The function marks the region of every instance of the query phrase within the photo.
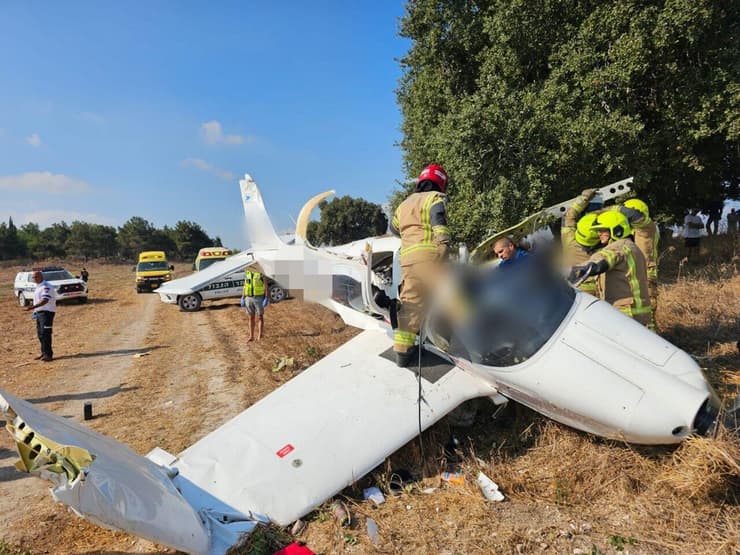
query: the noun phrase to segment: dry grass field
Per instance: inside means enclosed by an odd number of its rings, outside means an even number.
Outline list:
[[[327,503],[306,517],[307,526],[298,538],[317,553],[470,554],[507,553],[630,554],[736,554],[740,546],[740,439],[722,430],[716,439],[695,438],[673,447],[640,447],[602,439],[569,429],[513,403],[492,420],[492,404],[480,404],[474,426],[456,429],[447,418],[390,457],[383,466],[340,495],[352,514],[352,525],[342,528],[332,519]],[[92,399],[96,418],[85,424],[144,453],[157,445],[175,454],[356,334],[326,309],[290,300],[268,308],[264,341],[245,343],[245,318],[235,298],[211,303],[198,313],[186,314],[150,295],[136,295],[130,266],[91,263],[91,302],[61,306],[55,326],[55,361],[47,364],[33,361],[38,346],[30,318],[19,309],[12,295],[12,280],[18,267],[0,267],[0,322],[3,332],[0,386],[55,413],[81,421],[83,402]],[[677,243],[661,257],[658,326],[660,334],[695,356],[725,402],[740,394],[740,360],[736,343],[740,337],[740,245],[722,236],[706,241],[700,259],[682,263],[682,247]],[[122,533],[102,530],[76,517],[51,499],[44,482],[15,471],[11,438],[0,434],[0,553],[172,553],[167,549]],[[362,488],[377,484],[387,494],[391,475],[402,468],[415,478],[379,507],[362,499]],[[286,530],[265,529],[236,553],[268,553],[291,538]],[[503,503],[486,502],[474,481],[479,469],[496,481],[507,498]],[[464,471],[465,483],[443,483],[439,474],[452,465]],[[272,372],[276,357],[294,356],[294,368]],[[376,521],[380,535],[374,545],[366,532],[366,518]],[[455,454],[443,449],[453,433],[461,442]]]

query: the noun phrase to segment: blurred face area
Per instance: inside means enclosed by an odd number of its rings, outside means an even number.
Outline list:
[[[42,272],[38,271],[34,271],[32,275],[32,278],[34,282],[38,284],[42,282],[43,280],[43,276]]]
[[[597,232],[599,239],[600,243],[603,244],[608,244],[611,237],[609,229],[598,229]]]
[[[494,251],[497,256],[502,260],[507,260],[513,257],[516,250],[515,246],[511,240],[507,238],[503,238],[505,239],[501,239],[494,244]]]

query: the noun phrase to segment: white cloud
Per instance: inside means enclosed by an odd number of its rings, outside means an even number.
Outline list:
[[[42,192],[54,194],[69,193],[79,193],[86,192],[91,190],[91,186],[83,180],[78,179],[61,174],[54,174],[48,172],[28,172],[20,175],[4,176],[0,176],[0,190],[27,192]]]
[[[234,175],[230,172],[212,165],[204,160],[197,158],[187,158],[180,163],[184,167],[192,167],[212,174],[223,180],[234,180]]]
[[[28,137],[25,138],[26,142],[32,146],[37,148],[38,147],[42,144],[42,141],[40,137],[37,133],[33,133]]]
[[[224,134],[222,126],[220,122],[215,120],[209,122],[203,123],[200,128],[201,135],[206,143],[214,145],[218,144],[233,145],[238,145],[253,142],[254,138],[253,136],[245,136],[234,134]]]

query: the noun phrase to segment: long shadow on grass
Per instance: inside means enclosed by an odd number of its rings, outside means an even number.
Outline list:
[[[150,347],[131,349],[124,349],[105,351],[100,351],[88,353],[80,353],[72,355],[63,355],[55,358],[54,360],[73,359],[86,358],[102,356],[126,356],[139,354],[149,352],[163,348],[168,348],[168,346],[159,345]]]
[[[66,394],[52,395],[44,397],[25,399],[31,403],[44,403],[65,401],[72,400],[82,400],[97,399],[111,397],[119,393],[137,390],[141,388],[138,386],[121,386],[119,385],[105,390]]]
[[[15,466],[0,466],[0,482],[8,482],[26,478],[31,476],[27,473],[17,470]],[[0,551],[0,553],[5,553],[5,551]],[[11,551],[6,553],[12,553]],[[0,547],[2,547],[1,543]]]

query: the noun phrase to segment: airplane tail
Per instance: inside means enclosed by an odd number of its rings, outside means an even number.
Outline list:
[[[279,238],[266,211],[262,197],[257,184],[249,174],[245,174],[244,178],[240,182],[241,196],[245,214],[245,224],[248,243],[247,249],[271,250],[279,248],[283,243]]]

